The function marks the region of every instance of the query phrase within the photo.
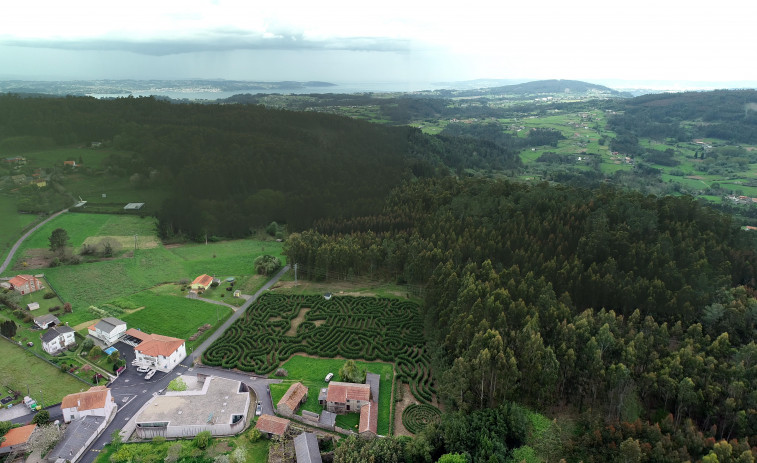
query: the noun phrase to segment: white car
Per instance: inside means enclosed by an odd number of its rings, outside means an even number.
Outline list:
[[[152,378],[156,372],[156,370],[155,369],[151,369],[145,376],[145,379],[148,380]]]
[[[262,412],[262,406],[261,402],[257,402],[255,414],[256,416],[260,416]]]
[[[150,368],[141,366],[137,368],[137,372],[141,373],[145,373],[149,371],[149,369]]]
[[[325,382],[330,382],[334,375],[333,373],[328,373],[325,378]]]

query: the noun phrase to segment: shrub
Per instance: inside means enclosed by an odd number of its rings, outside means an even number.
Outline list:
[[[46,299],[51,299],[56,297],[55,293],[52,292],[48,292],[44,294],[43,298]]]
[[[163,444],[165,441],[166,443],[166,438],[162,436],[156,436],[152,438],[152,443],[158,445]]]
[[[85,338],[83,342],[82,343],[82,349],[88,351],[91,349],[94,344],[92,340],[89,338]]]
[[[288,372],[287,370],[283,368],[279,368],[278,370],[277,368],[275,375],[277,376],[288,377]]]
[[[59,306],[53,306],[48,309],[48,311],[52,313],[52,312],[56,312],[60,310],[62,308]]]
[[[254,443],[258,441],[262,436],[260,432],[257,428],[253,427],[247,434],[247,439],[252,443]]]
[[[171,381],[167,387],[169,391],[185,391],[187,390],[187,386],[183,379],[181,377],[177,377]]]
[[[197,448],[205,450],[210,444],[212,435],[211,435],[210,431],[203,431],[198,433],[193,442]]]
[[[50,415],[48,411],[46,410],[41,410],[36,414],[32,420],[32,423],[40,426],[45,425],[50,422]]]
[[[63,305],[63,309],[65,313],[72,313],[72,305],[68,302],[67,302]]]

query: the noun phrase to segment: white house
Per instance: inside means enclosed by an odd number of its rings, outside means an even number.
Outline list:
[[[148,334],[132,328],[127,331],[126,334],[141,341],[134,349],[135,353],[135,365],[154,369],[165,372],[169,372],[186,357],[186,348],[184,340],[155,334]]]
[[[126,323],[118,319],[111,317],[107,317],[102,319],[94,325],[88,327],[89,335],[103,342],[107,347],[117,342],[126,332],[127,327]]]
[[[108,418],[117,406],[108,388],[104,386],[95,386],[86,391],[65,396],[61,403],[61,408],[64,420],[67,423],[80,418],[88,416],[98,416]]]
[[[49,354],[53,355],[71,345],[75,344],[75,331],[69,327],[64,325],[56,327],[54,326],[50,328],[41,336],[43,349]]]

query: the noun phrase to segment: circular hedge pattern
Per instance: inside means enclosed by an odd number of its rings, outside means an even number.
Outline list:
[[[441,418],[441,413],[439,409],[431,405],[425,404],[412,404],[405,408],[402,415],[402,422],[407,431],[416,434],[423,430],[428,425],[432,423],[439,423]]]
[[[289,295],[266,293],[248,308],[244,315],[234,322],[225,333],[203,353],[203,362],[208,365],[239,369],[263,375],[274,371],[282,361],[297,353],[302,353],[323,357],[343,357],[352,359],[379,360],[397,364],[398,379],[410,384],[411,393],[419,402],[430,403],[435,392],[430,369],[430,358],[424,346],[423,326],[418,305],[414,302],[374,297],[337,296],[328,301],[319,295]],[[291,330],[294,320],[304,313],[296,330]]]

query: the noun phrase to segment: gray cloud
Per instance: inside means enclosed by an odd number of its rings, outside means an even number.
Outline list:
[[[279,34],[273,33],[273,37],[264,37],[261,33],[235,29],[216,29],[190,37],[172,38],[136,39],[93,38],[81,39],[23,39],[0,36],[0,44],[8,46],[67,50],[126,51],[144,55],[159,56],[199,52],[213,52],[237,50],[334,50],[396,52],[406,52],[410,50],[409,40],[374,37],[361,37],[331,38],[323,40],[307,39],[303,34],[288,32]]]

